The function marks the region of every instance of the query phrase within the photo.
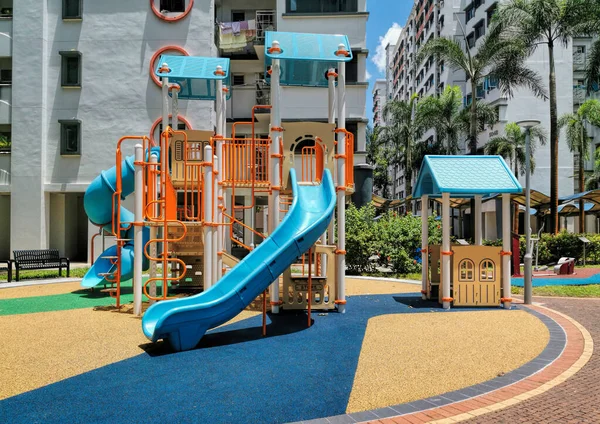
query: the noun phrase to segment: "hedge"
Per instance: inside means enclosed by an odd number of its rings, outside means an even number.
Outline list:
[[[388,212],[375,220],[375,209],[371,204],[358,209],[351,203],[346,212],[346,257],[347,273],[352,274],[359,274],[373,272],[376,264],[390,268],[393,272],[405,274],[420,271],[421,225],[421,218],[413,215],[399,215],[393,212]],[[441,243],[441,223],[432,216],[429,220],[429,243],[437,244]],[[369,260],[374,254],[379,258],[376,262]]]
[[[371,204],[358,209],[351,203],[346,212],[346,257],[347,273],[352,274],[373,273],[378,265],[390,268],[393,272],[403,274],[420,272],[421,218],[413,215],[399,215],[393,211],[376,218],[376,209]],[[579,239],[580,235],[564,231],[556,235],[543,234],[538,244],[539,257],[538,264],[543,265],[555,263],[562,257],[572,257],[581,263],[583,258],[583,244]],[[585,237],[591,241],[586,247],[586,263],[591,264],[600,264],[600,234],[586,234]],[[432,215],[429,219],[429,244],[441,244],[442,231],[441,222]],[[496,240],[483,240],[484,245],[502,246],[502,239]],[[525,253],[525,239],[523,235],[520,239],[520,252],[522,261]],[[375,255],[378,260],[370,260]]]

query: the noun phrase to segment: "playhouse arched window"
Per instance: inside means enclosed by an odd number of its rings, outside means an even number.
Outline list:
[[[480,280],[483,281],[494,281],[495,279],[495,263],[490,259],[485,259],[481,261],[480,266]]]
[[[459,264],[459,281],[464,282],[470,282],[474,281],[474,262],[468,259],[463,259]]]

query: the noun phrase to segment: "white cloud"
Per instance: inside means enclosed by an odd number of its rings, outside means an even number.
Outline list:
[[[366,71],[366,76],[365,74],[366,80],[366,81],[370,80],[372,77],[371,73],[367,70]]]
[[[388,44],[394,44],[398,41],[402,28],[398,23],[394,22],[392,26],[386,32],[385,36],[379,36],[379,43],[376,49],[375,55],[373,56],[372,61],[377,67],[380,73],[384,73],[386,64],[386,53],[385,49]]]

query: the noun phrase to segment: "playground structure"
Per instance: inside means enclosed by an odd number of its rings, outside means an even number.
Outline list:
[[[116,244],[103,252],[82,281],[84,288],[104,284],[119,308],[122,281],[133,279],[135,315],[141,315],[143,296],[155,303],[145,312],[142,324],[144,333],[150,340],[167,339],[176,351],[193,348],[207,330],[231,319],[262,293],[264,334],[266,319],[267,286],[272,313],[278,313],[282,309],[308,309],[308,325],[312,308],[345,312],[345,197],[353,191],[353,135],[345,129],[346,104],[345,63],[353,59],[347,36],[266,32],[266,77],[270,81],[272,105],[252,107],[252,121],[233,123],[231,137],[226,137],[226,103],[229,59],[162,55],[155,75],[162,80],[163,115],[160,141],[144,136],[127,136],[118,141],[115,167],[102,173],[90,186],[83,201],[90,220],[115,237]],[[327,86],[329,94],[328,123],[305,122],[281,123],[281,85]],[[215,101],[216,130],[176,130],[179,120],[178,99]],[[254,129],[258,108],[270,110],[270,133],[268,138],[257,138]],[[202,293],[191,297],[169,299],[169,286],[202,288]],[[266,203],[267,233],[257,231],[254,225],[257,206]],[[249,252],[239,263],[231,255],[231,246],[240,246]],[[122,143],[135,141],[135,156],[123,158]],[[135,209],[133,214],[122,206],[122,200],[130,194],[135,194]],[[236,126],[251,126],[250,137],[236,137]],[[337,241],[334,245],[334,211],[337,207]],[[238,217],[250,209],[250,223]],[[149,269],[149,278],[143,283],[142,272]],[[236,229],[252,235],[249,242]],[[255,247],[255,238],[263,240]]]
[[[415,198],[420,197],[422,216],[422,299],[437,299],[446,310],[452,306],[502,306],[507,309],[511,309],[511,247],[510,194],[523,191],[520,184],[500,156],[426,156],[421,168],[413,194]],[[450,202],[452,198],[474,199],[474,218],[475,232],[474,245],[450,245]],[[502,247],[482,246],[482,197],[500,193],[502,197]],[[428,203],[430,198],[442,198],[442,245],[429,245]]]

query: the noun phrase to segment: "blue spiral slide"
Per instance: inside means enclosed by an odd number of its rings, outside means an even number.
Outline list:
[[[103,171],[89,186],[84,196],[84,208],[91,222],[104,228],[108,233],[112,233],[112,223],[116,216],[116,207],[113,211],[112,199],[116,189],[117,172],[116,166],[106,171]],[[102,253],[85,275],[81,283],[82,287],[90,288],[107,283],[105,276],[116,271],[116,267],[110,258],[117,256],[117,246],[111,246]],[[122,225],[119,237],[128,240],[122,248],[121,275],[121,282],[133,278],[134,260],[134,246],[133,242],[134,234],[134,227]],[[134,192],[135,184],[134,155],[123,160],[121,168],[122,186],[122,200]],[[121,206],[121,223],[134,222],[134,213]],[[149,239],[149,230],[146,226],[143,230],[144,246]],[[144,270],[148,269],[149,263],[144,255],[143,266]],[[154,148],[152,154],[160,155],[160,149]]]
[[[293,193],[293,202],[285,217],[276,230],[213,286],[204,292],[194,296],[156,303],[145,312],[142,322],[143,333],[154,343],[160,339],[167,340],[176,351],[193,349],[207,331],[224,323],[236,316],[288,268],[294,261],[311,247],[326,230],[333,216],[336,200],[334,184],[329,170],[325,170],[321,185],[298,185],[295,172],[292,168],[290,175]]]

